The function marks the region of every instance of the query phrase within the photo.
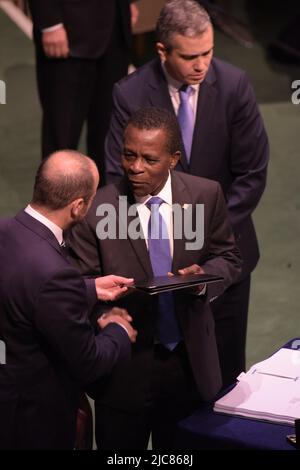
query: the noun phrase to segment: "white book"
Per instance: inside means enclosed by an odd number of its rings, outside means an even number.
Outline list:
[[[283,348],[269,358],[252,366],[247,373],[240,374],[237,385],[228,393],[216,402],[214,406],[214,411],[223,413],[276,422],[290,424],[294,424],[295,419],[300,418],[300,351]]]

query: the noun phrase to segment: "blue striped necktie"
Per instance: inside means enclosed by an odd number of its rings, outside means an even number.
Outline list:
[[[163,276],[172,270],[172,259],[170,249],[170,245],[167,227],[159,211],[159,207],[164,201],[158,197],[152,197],[147,203],[147,207],[151,210],[151,214],[148,225],[148,249],[154,276]],[[179,328],[175,314],[174,301],[172,293],[163,293],[158,295],[158,303],[159,309],[157,330],[159,340],[168,350],[173,350],[181,339]]]

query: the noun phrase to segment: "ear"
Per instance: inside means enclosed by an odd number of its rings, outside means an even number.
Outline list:
[[[84,200],[83,198],[78,198],[71,203],[70,206],[71,217],[76,219],[82,212],[83,209],[85,205]]]
[[[163,62],[166,60],[167,52],[165,47],[162,42],[157,42],[156,45],[156,49],[158,54],[160,58]]]
[[[177,164],[181,157],[181,153],[182,152],[179,151],[175,152],[175,153],[171,155],[170,160],[170,170],[173,170]]]

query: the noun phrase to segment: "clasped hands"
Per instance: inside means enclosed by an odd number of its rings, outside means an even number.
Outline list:
[[[52,58],[67,58],[70,52],[68,35],[65,26],[62,24],[53,30],[47,31],[47,30],[42,32],[42,43],[44,52],[47,57]],[[139,11],[138,6],[134,3],[130,3],[131,25],[132,27],[136,24],[139,16]]]
[[[104,301],[112,301],[116,300],[127,293],[128,287],[133,283],[133,279],[123,277],[114,275],[109,275],[101,277],[95,279],[95,286],[98,299]],[[116,323],[124,327],[132,343],[136,342],[137,331],[131,326],[132,318],[125,309],[114,307],[112,309],[104,313],[98,320],[98,324],[101,329],[105,328],[110,323]]]

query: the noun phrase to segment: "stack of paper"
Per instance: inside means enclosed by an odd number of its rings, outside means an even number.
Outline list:
[[[295,419],[300,418],[300,351],[282,348],[276,353],[268,359],[254,365],[250,369],[247,373],[242,373],[238,378],[238,383],[231,391],[216,402],[214,406],[214,411],[218,412],[281,423],[294,424]]]

